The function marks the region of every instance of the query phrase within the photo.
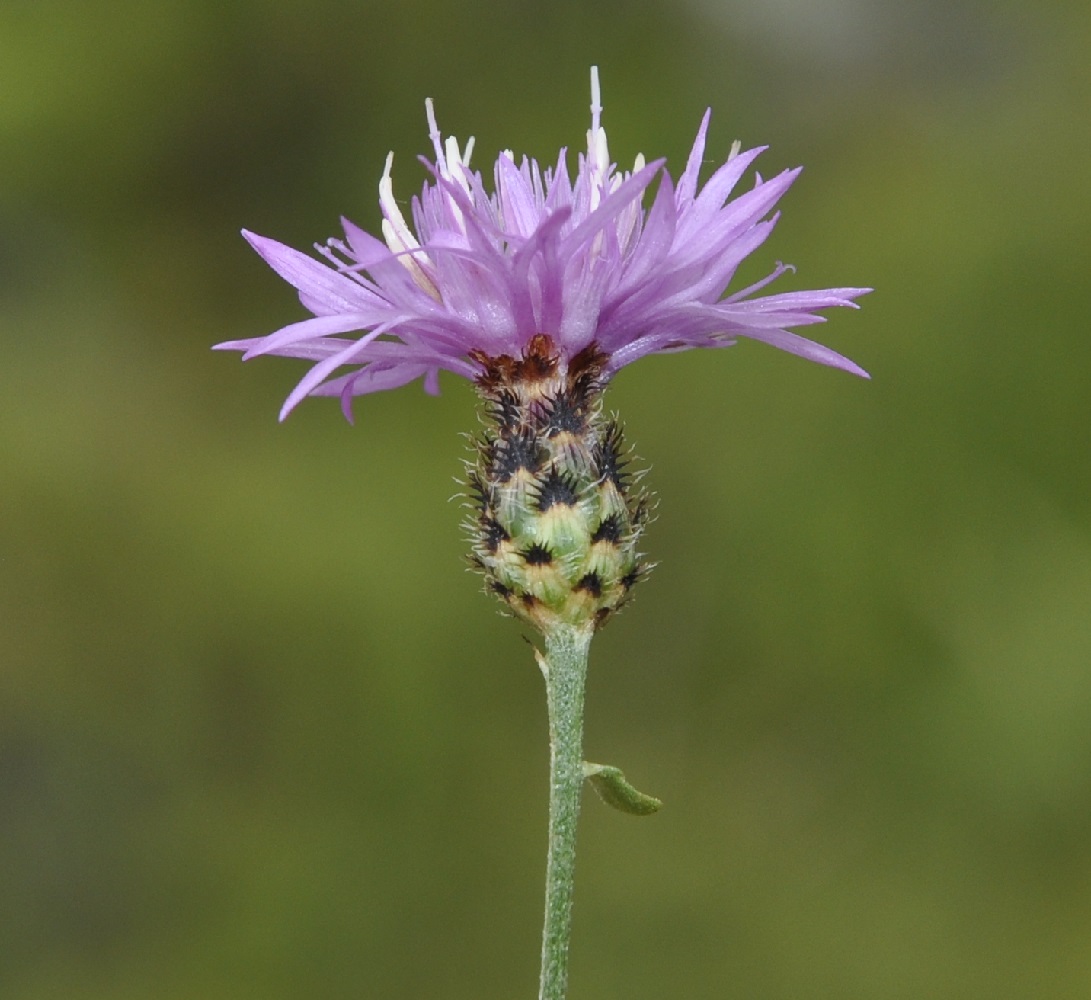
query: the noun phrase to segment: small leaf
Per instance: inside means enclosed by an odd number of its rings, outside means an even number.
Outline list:
[[[602,800],[614,808],[631,815],[649,815],[659,810],[663,803],[658,799],[640,792],[629,783],[620,769],[612,766],[597,764],[584,761],[583,766],[584,776],[589,780]]]

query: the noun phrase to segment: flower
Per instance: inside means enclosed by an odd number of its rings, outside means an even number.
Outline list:
[[[412,228],[393,197],[390,153],[379,187],[383,241],[343,219],[344,237],[316,247],[325,263],[271,239],[243,230],[243,235],[274,270],[297,289],[312,318],[293,323],[265,337],[220,343],[216,349],[244,351],[244,359],[269,354],[306,359],[314,364],[283,404],[281,420],[307,395],[339,396],[348,420],[353,396],[401,386],[422,376],[427,392],[437,393],[440,369],[475,380],[482,375],[481,358],[520,357],[536,335],[548,335],[564,364],[589,347],[605,355],[604,379],[643,356],[692,348],[730,346],[743,336],[867,378],[865,370],[832,350],[790,331],[825,319],[817,310],[850,305],[870,288],[837,288],[758,295],[790,267],[779,263],[763,280],[724,296],[739,264],[765,242],[780,215],[772,210],[801,170],[787,169],[732,198],[732,193],[764,147],[741,151],[738,144],[702,187],[697,186],[711,111],[705,112],[683,173],[675,184],[662,159],[647,163],[638,155],[631,172],[619,172],[610,161],[601,112],[597,71],[592,69],[591,129],[572,181],[563,148],[552,170],[504,150],[494,165],[494,192],[488,192],[480,172],[469,169],[473,138],[461,149],[454,137],[441,138],[430,98],[425,104],[436,161],[423,160],[432,176],[411,206]],[[658,177],[658,188],[645,211],[644,194]]]

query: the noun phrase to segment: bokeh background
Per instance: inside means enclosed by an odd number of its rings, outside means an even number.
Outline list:
[[[293,294],[238,238],[243,225],[303,248],[336,232],[340,214],[377,225],[376,183],[390,148],[402,199],[423,182],[424,97],[434,96],[443,130],[476,137],[479,166],[506,146],[551,161],[560,144],[579,150],[588,121],[588,66],[600,65],[613,157],[666,155],[680,169],[705,106],[714,106],[709,159],[723,159],[732,140],[769,145],[762,172],[806,164],[752,277],[784,258],[799,267],[782,288],[874,285],[860,312],[836,311],[818,336],[874,373],[869,384],[756,345],[648,360],[621,373],[611,391],[661,502],[646,544],[660,568],[592,650],[587,756],[615,764],[668,804],[657,817],[636,821],[584,800],[571,998],[714,997],[752,1000],[1085,997],[1091,994],[1091,604],[1088,296],[1091,255],[1091,7],[1081,2],[818,0],[425,3],[6,0],[0,13],[0,995],[13,1000],[241,1000],[530,997],[536,988],[546,816],[546,722],[540,679],[519,625],[501,617],[463,568],[455,477],[476,417],[471,387],[448,377],[439,400],[410,389],[358,401],[353,428],[331,400],[308,401],[282,426],[275,414],[303,363],[210,353],[212,342],[263,334],[304,315]]]

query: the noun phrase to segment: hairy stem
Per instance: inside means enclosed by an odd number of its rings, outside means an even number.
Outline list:
[[[549,715],[550,753],[549,842],[546,881],[545,915],[539,1000],[564,1000],[567,988],[568,953],[570,940],[577,822],[583,781],[582,738],[584,694],[588,652],[593,630],[589,626],[555,626],[546,635],[546,654],[541,663],[546,682]]]

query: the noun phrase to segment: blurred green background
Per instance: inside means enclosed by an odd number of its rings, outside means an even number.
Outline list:
[[[506,146],[551,161],[560,145],[580,149],[588,120],[588,66],[600,65],[613,157],[667,155],[677,176],[705,106],[714,107],[709,159],[723,159],[733,138],[771,145],[761,170],[806,165],[752,274],[783,258],[799,267],[782,288],[874,285],[860,312],[836,311],[817,335],[873,372],[868,384],[755,345],[651,359],[624,371],[610,391],[661,501],[645,547],[661,565],[593,651],[586,747],[668,803],[656,818],[633,820],[584,800],[571,998],[1039,998],[1091,996],[1091,543],[1087,265],[1091,258],[1091,9],[1087,4],[850,0],[424,3],[7,0],[0,9],[0,917],[0,996],[20,1000],[532,997],[536,986],[546,814],[545,706],[530,648],[463,569],[455,477],[476,419],[472,388],[449,377],[438,401],[413,388],[358,401],[353,429],[330,400],[308,401],[282,426],[275,414],[304,364],[210,353],[212,342],[264,334],[304,315],[293,294],[237,236],[243,226],[303,248],[336,232],[341,213],[374,229],[378,178],[390,148],[403,200],[423,182],[424,98],[433,95],[444,131],[477,137],[479,167]]]

